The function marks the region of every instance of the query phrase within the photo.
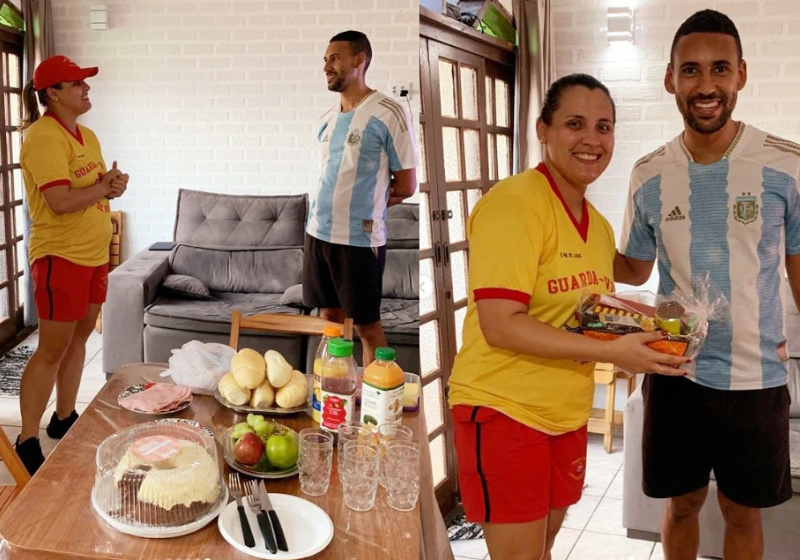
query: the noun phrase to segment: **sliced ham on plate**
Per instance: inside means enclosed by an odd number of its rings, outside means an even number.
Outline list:
[[[165,412],[176,409],[186,403],[192,401],[192,395],[191,390],[187,387],[166,383],[153,383],[148,385],[145,390],[129,395],[119,400],[119,404],[123,407],[130,410],[148,413],[154,413]]]

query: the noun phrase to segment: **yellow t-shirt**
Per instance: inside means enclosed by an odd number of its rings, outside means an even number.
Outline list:
[[[76,189],[86,188],[96,183],[106,170],[99,142],[93,131],[78,125],[78,134],[74,135],[50,112],[41,117],[25,133],[20,157],[31,219],[31,232],[29,242],[29,259],[31,263],[41,257],[48,255],[58,256],[83,266],[99,266],[109,262],[109,246],[112,234],[109,202],[105,197],[85,209],[61,215],[55,214],[46,204],[42,192],[49,188],[66,185]]]
[[[607,293],[613,291],[613,262],[615,247],[612,227],[591,204],[584,202],[582,223],[578,224],[563,203],[557,190],[548,180],[546,166],[534,168],[500,182],[477,203],[468,221],[468,238],[470,243],[468,308],[463,329],[463,344],[456,358],[449,382],[449,403],[451,407],[460,404],[493,408],[520,422],[543,432],[556,435],[579,429],[587,423],[594,395],[593,363],[581,363],[568,359],[555,360],[520,354],[489,346],[480,329],[475,299],[511,299],[528,305],[530,316],[558,328],[574,322],[574,315],[581,293]]]

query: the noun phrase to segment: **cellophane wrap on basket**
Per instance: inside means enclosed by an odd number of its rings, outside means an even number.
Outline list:
[[[730,311],[727,299],[707,275],[693,280],[691,293],[678,289],[667,295],[658,295],[645,291],[635,291],[600,295],[587,293],[581,295],[576,317],[583,335],[600,340],[613,340],[626,334],[664,330],[668,335],[666,339],[648,343],[648,346],[660,352],[693,358],[699,354],[703,346],[708,332],[709,322],[724,323],[730,321]]]

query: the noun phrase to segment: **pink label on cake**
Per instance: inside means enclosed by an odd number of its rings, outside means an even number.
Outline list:
[[[161,435],[156,435],[143,438],[138,440],[134,443],[132,448],[134,456],[141,461],[146,462],[157,462],[167,460],[173,458],[179,453],[181,448],[180,443],[177,439]]]

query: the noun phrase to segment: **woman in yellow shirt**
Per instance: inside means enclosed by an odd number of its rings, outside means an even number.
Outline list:
[[[659,333],[629,335],[610,342],[589,339],[568,330],[580,296],[586,289],[599,294],[613,291],[614,238],[610,225],[585,198],[586,187],[599,178],[610,162],[614,146],[615,107],[606,86],[590,76],[578,74],[556,80],[548,92],[536,130],[545,150],[544,163],[498,183],[475,207],[467,225],[470,248],[468,308],[463,331],[463,345],[456,358],[449,384],[449,402],[454,423],[460,490],[468,520],[482,523],[492,560],[547,559],[568,507],[580,500],[586,465],[586,426],[594,394],[593,371],[595,361],[614,362],[630,371],[685,374],[678,366],[687,360],[658,353],[644,345],[663,336]]]
[[[27,85],[23,93],[26,117],[23,123],[24,137],[20,158],[31,221],[31,232],[28,241],[31,272],[39,321],[39,343],[23,373],[20,397],[22,428],[14,447],[31,475],[45,462],[38,437],[39,424],[53,389],[57,387],[56,409],[46,430],[49,437],[60,439],[78,418],[75,405],[85,358],[85,346],[106,296],[111,225],[109,199],[121,196],[126,190],[128,179],[115,165],[107,172],[98,140],[93,132],[77,123],[77,118],[91,109],[88,93],[90,89],[84,80],[97,74],[98,68],[81,68],[64,56],[54,56],[45,60],[36,68],[32,82]],[[37,100],[47,111],[40,118]]]

